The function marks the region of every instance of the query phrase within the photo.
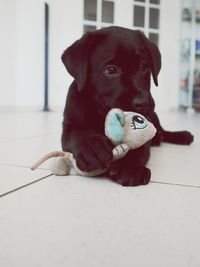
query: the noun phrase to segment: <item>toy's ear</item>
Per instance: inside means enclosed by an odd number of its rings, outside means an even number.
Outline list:
[[[111,139],[112,142],[120,142],[122,139],[124,135],[124,130],[125,116],[123,111],[119,109],[112,109],[107,115],[105,123],[105,133],[108,138]]]

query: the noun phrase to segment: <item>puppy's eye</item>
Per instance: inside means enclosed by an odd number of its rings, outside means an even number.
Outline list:
[[[110,66],[106,66],[103,71],[105,75],[110,76],[116,77],[120,75],[121,73],[121,69],[118,67],[114,65],[108,65]]]
[[[147,127],[147,122],[143,117],[138,115],[134,115],[132,119],[132,123],[135,129],[142,129],[146,127]]]

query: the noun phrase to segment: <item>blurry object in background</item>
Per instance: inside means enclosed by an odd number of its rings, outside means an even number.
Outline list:
[[[195,45],[196,55],[200,55],[200,40],[196,40],[195,43]]]
[[[200,22],[200,9],[199,7],[196,11],[196,22]]]
[[[191,48],[191,43],[190,39],[186,38],[187,39],[183,39],[181,43],[181,56],[182,60],[188,60],[190,56]]]
[[[182,11],[182,20],[185,21],[191,21],[192,16],[191,11],[189,8],[183,8]]]
[[[199,112],[200,108],[200,48],[200,0],[182,0],[181,26],[181,36],[180,59],[180,85],[179,106],[189,110],[194,109]]]
[[[181,74],[181,78],[180,83],[181,88],[185,88],[188,87],[189,73],[190,72],[186,69],[183,69]]]
[[[196,86],[200,87],[200,70],[199,69],[195,69],[194,74],[194,86],[195,86],[198,87]]]

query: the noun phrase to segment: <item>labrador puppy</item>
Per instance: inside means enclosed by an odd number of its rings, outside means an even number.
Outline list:
[[[104,133],[104,123],[105,117],[109,110],[113,108],[119,108],[126,111],[133,111],[141,113],[151,121],[157,129],[157,133],[151,143],[158,146],[162,141],[179,144],[189,144],[193,141],[193,137],[188,131],[176,132],[170,132],[163,129],[154,110],[155,104],[150,91],[150,85],[151,75],[156,86],[158,86],[158,76],[161,66],[161,55],[156,45],[146,38],[144,34],[140,31],[132,30],[115,26],[114,26],[91,32],[89,32],[69,47],[62,55],[62,60],[67,70],[74,78],[69,90],[64,111],[63,129],[62,136],[62,150],[72,152],[80,169],[87,172],[96,169],[109,167],[107,175],[113,180],[124,186],[134,186],[147,184],[150,180],[151,174],[150,170],[145,166],[149,158],[150,152],[150,142],[137,149],[131,151],[122,159],[112,163],[112,152],[113,146]]]

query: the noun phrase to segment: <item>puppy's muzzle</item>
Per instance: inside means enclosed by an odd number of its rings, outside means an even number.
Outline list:
[[[132,110],[136,112],[140,113],[144,115],[146,115],[150,112],[154,110],[154,102],[147,98],[148,97],[143,97],[135,96],[132,100]]]

